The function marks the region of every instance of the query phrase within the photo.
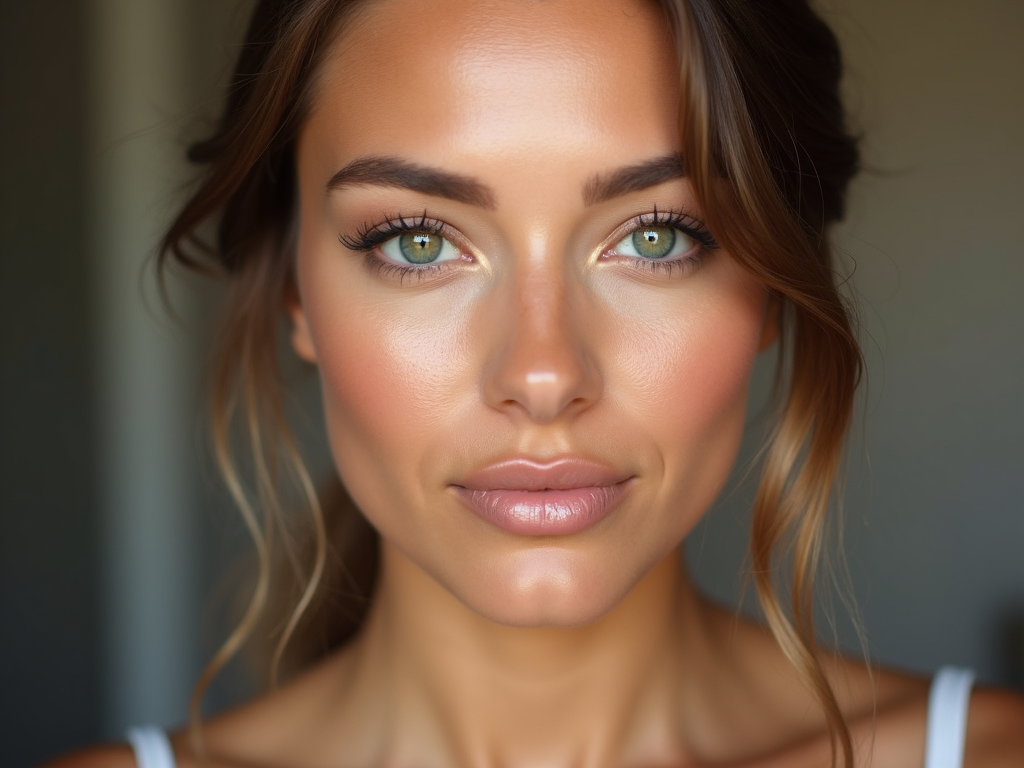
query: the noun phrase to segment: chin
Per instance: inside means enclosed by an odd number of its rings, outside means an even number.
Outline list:
[[[465,588],[461,585],[449,584],[448,589],[469,608],[482,617],[499,624],[521,628],[572,627],[594,623],[614,609],[637,583],[638,577],[621,573],[604,559],[589,557],[558,546],[538,546],[508,555],[499,563],[490,563],[485,567],[487,571]]]

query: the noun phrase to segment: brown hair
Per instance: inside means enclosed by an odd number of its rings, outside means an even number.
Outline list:
[[[804,0],[658,0],[673,29],[681,72],[683,157],[699,203],[718,242],[782,302],[785,354],[780,355],[779,383],[787,385],[779,417],[767,445],[749,541],[753,580],[771,632],[823,709],[831,736],[833,764],[854,765],[851,736],[816,652],[812,605],[814,581],[822,556],[829,497],[836,478],[861,369],[860,352],[833,274],[827,226],[841,218],[847,186],[858,166],[857,144],[846,129],[839,91],[842,66],[836,37]],[[276,352],[284,299],[293,288],[294,149],[321,57],[360,0],[262,0],[257,6],[232,82],[226,112],[213,137],[192,147],[189,159],[206,167],[201,183],[165,235],[161,258],[228,275],[230,289],[213,378],[213,435],[218,462],[255,543],[259,564],[257,583],[244,618],[212,661],[196,688],[192,717],[198,722],[198,703],[206,684],[252,633],[276,595],[283,595],[284,614],[271,667],[274,676],[287,646],[290,666],[301,666],[346,642],[359,627],[376,577],[377,539],[338,484],[320,501],[284,418],[282,379]],[[231,448],[233,424],[248,445],[255,493],[247,492]],[[218,217],[216,245],[205,247],[197,234],[204,222]],[[283,587],[271,585],[277,561],[284,562]],[[788,611],[777,597],[784,584],[790,592]],[[303,508],[306,518],[297,521],[286,511]],[[785,577],[778,572],[788,556],[793,564]]]

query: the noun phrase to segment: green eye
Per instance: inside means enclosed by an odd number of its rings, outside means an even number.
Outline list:
[[[411,263],[416,264],[425,264],[433,262],[438,258],[442,251],[444,240],[441,236],[435,234],[419,232],[410,232],[400,236],[398,245],[401,255]]]
[[[646,227],[636,230],[631,237],[632,243],[638,255],[650,259],[661,259],[671,253],[676,240],[676,231],[673,227],[656,226],[652,227]]]

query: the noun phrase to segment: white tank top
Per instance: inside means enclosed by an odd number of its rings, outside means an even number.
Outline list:
[[[962,768],[969,701],[974,678],[974,671],[953,667],[943,667],[935,675],[931,685],[929,697],[924,768]],[[148,726],[128,729],[126,736],[134,751],[138,768],[176,768],[175,758],[169,741],[164,731],[158,727]]]
[[[970,694],[974,679],[973,670],[951,667],[943,667],[935,675],[930,688],[924,768],[962,768]]]
[[[165,732],[157,726],[145,726],[141,727],[128,728],[125,735],[133,750],[138,768],[177,768],[172,748]]]

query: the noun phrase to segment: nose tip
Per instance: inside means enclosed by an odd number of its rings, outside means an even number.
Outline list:
[[[527,384],[534,386],[541,386],[545,385],[552,386],[558,384],[558,378],[557,374],[551,371],[535,371],[527,374],[526,377]]]
[[[545,424],[553,422],[562,417],[585,409],[595,400],[582,388],[582,377],[565,371],[535,370],[527,373],[516,381],[506,376],[499,385],[503,395],[492,399],[499,410],[523,412],[532,422]]]
[[[506,331],[497,344],[486,376],[485,395],[491,406],[506,412],[521,414],[536,423],[549,423],[585,410],[599,398],[602,386],[597,364],[589,351],[589,346],[584,336],[574,330],[574,324],[564,311],[538,312],[535,300],[531,312],[519,313],[508,334],[509,324],[504,324]]]

